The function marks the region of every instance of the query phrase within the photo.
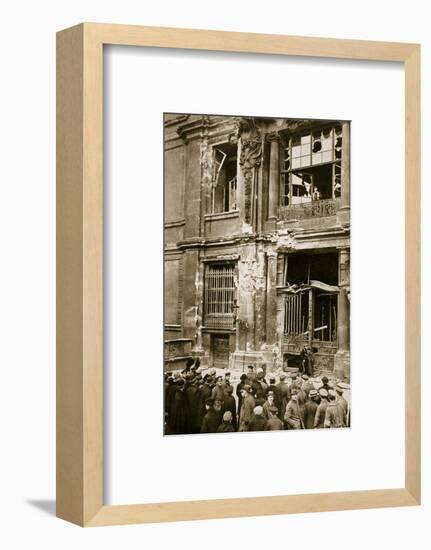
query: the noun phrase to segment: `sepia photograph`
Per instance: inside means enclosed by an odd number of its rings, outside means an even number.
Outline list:
[[[289,430],[349,428],[351,424],[350,329],[350,121],[204,114],[164,113],[164,138],[164,435]]]

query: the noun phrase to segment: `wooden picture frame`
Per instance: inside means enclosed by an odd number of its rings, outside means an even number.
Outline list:
[[[420,501],[420,46],[416,44],[379,42],[135,26],[84,23],[57,33],[57,516],[82,526],[91,526],[204,519],[418,505]],[[105,44],[277,54],[285,55],[403,62],[405,70],[405,259],[405,482],[404,487],[362,491],[129,505],[105,506],[103,499],[103,147],[103,48]]]

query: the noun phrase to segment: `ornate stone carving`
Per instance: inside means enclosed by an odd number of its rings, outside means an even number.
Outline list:
[[[250,118],[243,118],[238,123],[238,136],[241,141],[240,165],[242,169],[244,179],[245,211],[245,222],[249,224],[251,220],[252,194],[253,181],[255,174],[255,169],[260,165],[262,157],[262,144],[261,133],[254,120]]]

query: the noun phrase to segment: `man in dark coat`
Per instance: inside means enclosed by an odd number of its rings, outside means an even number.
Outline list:
[[[242,395],[242,403],[241,407],[240,416],[239,431],[248,431],[248,425],[253,414],[253,411],[255,407],[255,400],[252,394],[252,389],[250,385],[246,384],[241,391]]]
[[[328,400],[328,391],[322,387],[318,391],[321,401],[317,408],[315,418],[314,424],[314,428],[324,428],[325,417],[327,408],[329,403]]]
[[[175,393],[171,411],[171,415],[170,428],[174,434],[183,434],[190,433],[189,420],[189,413],[186,393],[184,392],[185,382],[181,378],[177,383],[177,390]]]
[[[238,398],[238,423],[239,425],[239,420],[241,407],[242,403],[242,396],[241,394],[242,390],[246,384],[249,384],[247,376],[244,372],[240,377],[240,381],[237,386],[236,390],[236,394]]]
[[[220,416],[219,412],[214,407],[214,400],[210,398],[205,401],[206,412],[203,418],[201,429],[201,433],[216,433],[220,423]]]
[[[274,405],[278,408],[276,409],[280,409],[281,405],[281,392],[279,388],[276,384],[276,379],[272,375],[269,379],[269,384],[266,390],[266,395],[268,395],[270,391],[271,392],[273,393],[274,399]]]
[[[224,416],[223,414],[223,419],[217,430],[218,433],[235,432],[234,428],[232,424],[232,415],[230,411],[225,411]]]
[[[206,408],[205,404],[207,399],[211,397],[212,390],[211,386],[212,380],[211,376],[207,374],[204,377],[204,381],[199,391],[199,401],[198,405],[199,409],[199,425],[201,426],[203,418],[206,412]]]
[[[248,425],[248,431],[265,431],[267,428],[267,420],[264,415],[262,406],[256,406],[254,409],[253,414]]]
[[[233,388],[230,384],[225,390],[224,405],[224,411],[230,412],[232,416],[231,423],[235,431],[237,431],[237,423],[236,404],[235,399],[232,394],[233,392]]]
[[[280,375],[280,380],[277,386],[279,389],[281,400],[280,398],[279,416],[282,421],[284,418],[286,407],[291,397],[290,392],[290,388],[286,382],[286,375],[283,371]]]
[[[265,379],[264,375],[264,371],[261,367],[256,370],[256,380],[252,383],[253,395],[257,403],[263,405],[266,399],[266,392],[268,385]]]
[[[306,429],[314,429],[314,424],[316,413],[319,403],[318,394],[317,390],[313,389],[309,393],[309,397],[305,404],[304,409],[304,423]]]
[[[187,386],[185,391],[187,398],[188,408],[190,416],[190,433],[199,433],[200,429],[200,423],[199,400],[199,390],[198,379],[196,376]]]

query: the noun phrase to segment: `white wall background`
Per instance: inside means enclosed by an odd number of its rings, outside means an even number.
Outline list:
[[[0,543],[2,548],[141,548],[219,548],[242,544],[251,548],[279,544],[308,548],[331,548],[337,543],[352,549],[383,547],[402,548],[408,546],[426,548],[431,507],[430,470],[430,424],[431,402],[427,390],[431,381],[429,372],[430,352],[426,345],[430,325],[431,223],[426,207],[430,202],[430,162],[427,153],[430,149],[431,42],[426,2],[397,2],[364,0],[360,3],[333,1],[294,2],[270,0],[263,2],[218,0],[207,4],[193,0],[178,2],[163,0],[146,4],[129,0],[115,1],[35,2],[17,1],[2,5],[0,115],[0,240],[2,264],[0,275],[0,361],[2,372],[0,391],[1,439],[0,508],[1,512]],[[272,33],[419,42],[423,47],[423,334],[423,506],[409,509],[376,510],[305,515],[83,530],[53,518],[55,487],[55,245],[55,31],[83,20]],[[392,403],[382,382],[382,398]],[[380,385],[377,372],[372,385]]]

